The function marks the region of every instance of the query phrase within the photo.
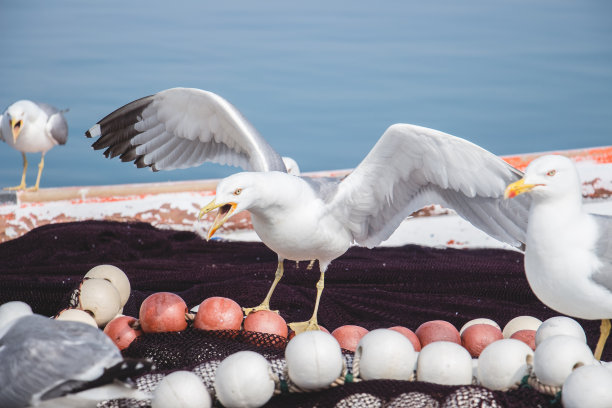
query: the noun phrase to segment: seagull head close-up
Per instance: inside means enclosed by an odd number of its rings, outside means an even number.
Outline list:
[[[13,143],[17,143],[17,141],[24,128],[27,128],[27,123],[33,119],[31,116],[35,110],[32,102],[25,100],[21,100],[14,103],[7,108],[7,115],[9,119],[8,123],[13,139]]]
[[[217,187],[215,198],[200,211],[199,218],[212,211],[218,209],[217,215],[207,235],[207,239],[210,239],[215,233],[231,216],[240,212],[251,208],[257,201],[261,191],[257,187],[257,173],[242,172],[230,176],[220,181]]]
[[[525,177],[509,185],[505,192],[505,198],[512,198],[518,195],[529,192],[534,200],[541,201],[551,199],[558,200],[562,198],[573,198],[581,196],[581,185],[577,171],[571,160],[566,157],[558,155],[547,155],[539,158],[530,163],[525,172]]]
[[[47,115],[40,107],[30,100],[20,100],[7,107],[6,114],[8,118],[8,124],[14,145],[18,142],[20,136],[30,131],[31,127],[33,131],[37,132],[44,127],[47,121]]]

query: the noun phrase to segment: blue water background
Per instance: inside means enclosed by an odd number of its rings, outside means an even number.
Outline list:
[[[83,133],[108,113],[130,101],[176,85],[213,90],[235,104],[279,153],[296,158],[304,172],[356,167],[389,125],[402,121],[432,127],[470,140],[497,154],[507,154],[612,145],[612,1],[523,0],[403,1],[360,2],[354,1],[168,1],[0,0],[0,105],[3,109],[18,99],[34,99],[67,109],[70,132],[68,144],[49,151],[41,186],[45,187],[213,178],[233,173],[236,169],[207,164],[195,169],[155,173],[115,159],[109,160],[91,148]],[[0,186],[17,185],[21,172],[21,154],[0,142]],[[39,154],[29,155],[28,184],[33,184]]]

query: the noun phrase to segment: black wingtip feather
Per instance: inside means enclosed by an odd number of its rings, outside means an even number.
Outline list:
[[[97,140],[92,143],[92,147],[96,150],[106,149],[104,152],[104,156],[111,159],[120,155],[121,161],[131,161],[138,158],[131,143],[131,139],[140,133],[134,127],[141,117],[143,110],[152,102],[153,94],[129,103],[111,113],[98,122],[100,133]],[[89,138],[94,138],[89,129],[84,135]]]
[[[113,125],[112,124],[116,122],[116,120],[124,116],[136,116],[140,115],[145,108],[152,102],[152,98],[156,95],[150,95],[131,102],[123,106],[112,112],[106,116],[98,122],[101,128],[105,126],[112,129]]]
[[[124,162],[127,162],[134,161],[140,156],[136,154],[136,147],[132,146],[129,146],[129,148],[124,149],[120,156],[120,160]]]
[[[141,168],[148,167],[151,165],[144,162],[144,156],[139,156],[134,162],[137,167],[137,168]]]

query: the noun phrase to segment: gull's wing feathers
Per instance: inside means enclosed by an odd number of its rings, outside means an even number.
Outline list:
[[[48,117],[46,127],[47,131],[51,136],[58,144],[63,145],[67,142],[68,134],[68,127],[67,122],[63,115],[63,112],[49,104],[39,102],[35,102],[38,107],[46,113]]]
[[[0,340],[0,385],[0,406],[25,406],[37,401],[52,389],[71,380],[82,381],[91,381],[103,374],[105,368],[123,361],[120,352],[108,337],[102,331],[79,322],[61,321],[49,319],[39,315],[31,315],[20,318],[4,335]]]
[[[596,254],[602,263],[602,266],[593,274],[592,279],[597,283],[605,287],[612,292],[612,216],[605,215],[591,214],[594,217],[600,232],[595,250]]]
[[[138,167],[150,166],[154,171],[193,167],[208,161],[226,165],[237,166],[249,171],[287,171],[280,156],[263,138],[235,107],[216,94],[198,89],[180,88],[172,88],[132,102],[111,113],[86,132],[86,136],[98,138],[93,144],[94,149],[107,149],[104,153],[106,157],[114,157],[119,155],[122,161],[134,161]]]
[[[451,208],[474,225],[495,238],[520,248],[525,239],[530,197],[520,197],[522,201],[504,200],[503,195],[506,185],[523,177],[522,173],[491,153],[465,140],[435,130],[408,124],[395,124],[388,128],[372,150],[355,170],[341,182],[333,201],[334,209],[349,227],[357,243],[372,247],[387,239],[407,216],[426,205],[439,204]]]
[[[5,141],[4,137],[3,136],[2,130],[4,117],[5,116],[4,113],[0,115],[0,140]]]
[[[305,181],[319,199],[326,203],[331,203],[337,193],[338,188],[339,184],[342,179],[337,177],[320,177],[298,176]]]

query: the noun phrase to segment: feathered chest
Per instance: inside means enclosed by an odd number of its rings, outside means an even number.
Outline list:
[[[4,129],[4,119],[3,122],[3,128],[2,130],[5,141],[12,147],[18,150],[26,153],[45,152],[49,150],[58,143],[49,135],[49,134],[46,128],[46,119],[39,116],[34,120],[30,121],[24,125],[16,141],[14,141],[9,127],[8,131]]]
[[[531,264],[535,261],[540,265],[547,265],[549,269],[570,270],[580,269],[587,273],[595,266],[592,262],[596,262],[593,250],[598,234],[595,223],[587,214],[582,213],[571,216],[539,217],[530,217],[528,228],[527,247],[525,255],[526,263]]]
[[[325,207],[324,203],[319,200],[296,200],[293,206],[270,206],[262,210],[251,210],[253,226],[257,234],[266,245],[285,259],[300,260],[320,259],[331,260],[343,254],[351,244],[351,235]]]

